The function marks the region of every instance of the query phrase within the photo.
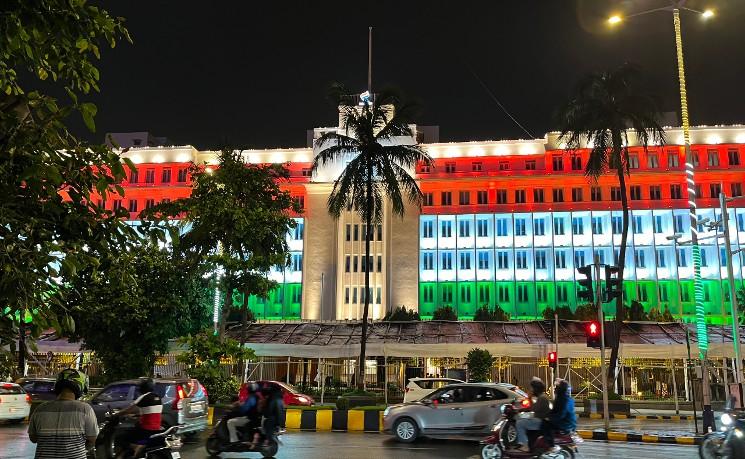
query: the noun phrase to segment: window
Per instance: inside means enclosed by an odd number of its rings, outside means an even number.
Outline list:
[[[642,269],[646,267],[645,262],[645,254],[643,250],[635,249],[634,254],[635,264],[637,268],[642,268]]]
[[[498,251],[497,254],[497,263],[498,269],[509,269],[509,252],[503,251]]]
[[[605,251],[599,250],[595,250],[594,253],[598,260],[600,264],[605,264]]]
[[[583,170],[582,169],[582,159],[581,157],[577,155],[573,155],[571,158],[571,166],[572,170],[577,171]]]
[[[433,193],[429,192],[425,192],[424,194],[423,192],[423,203],[422,201],[423,206],[433,206]]]
[[[700,166],[699,165],[699,156],[698,152],[692,151],[691,152],[691,157],[693,162],[693,166],[696,167]]]
[[[481,172],[483,169],[483,163],[481,162],[472,162],[472,171],[477,172]]]
[[[177,180],[179,183],[183,183],[186,182],[188,170],[186,169],[179,169],[178,172],[177,176]]]
[[[470,221],[466,220],[462,220],[458,222],[459,230],[459,237],[465,238],[470,237]]]
[[[497,236],[507,236],[508,234],[508,220],[503,218],[501,218],[496,220],[496,228]]]
[[[567,288],[565,285],[560,285],[556,287],[557,301],[564,302],[568,301],[568,297]]]
[[[446,238],[452,237],[452,221],[442,221],[441,224],[441,237]]]
[[[538,302],[542,302],[543,303],[547,302],[547,286],[545,285],[538,285],[536,288],[537,300]]]
[[[683,233],[684,231],[684,216],[682,215],[675,215],[673,219],[674,227],[674,232],[677,233]]]
[[[552,166],[554,171],[561,171],[564,169],[563,166],[563,157],[561,156],[553,156],[552,159]]]
[[[628,159],[629,165],[629,169],[638,169],[639,167],[639,159],[638,155],[633,154],[635,155],[629,155]]]
[[[128,209],[130,213],[132,213],[137,212],[138,208],[138,204],[137,200],[130,199],[128,205]]]
[[[164,183],[170,183],[171,181],[171,170],[170,168],[166,168],[162,170],[161,178],[161,182]]]
[[[345,272],[349,273],[350,272],[351,264],[351,257],[350,255],[346,255],[345,260]],[[427,259],[427,255],[432,255],[430,254],[425,253],[423,257],[423,269],[429,269],[425,266],[427,266],[426,259]]]
[[[526,285],[518,285],[517,288],[517,293],[518,301],[523,303],[529,301],[529,297],[528,286]]]
[[[611,218],[612,228],[612,233],[616,235],[622,234],[623,226],[623,220],[622,216],[614,216]]]
[[[602,217],[592,217],[592,233],[595,235],[601,235],[603,234],[603,230]]]
[[[359,264],[358,261],[358,257],[359,256],[355,255],[352,257],[353,265],[353,269],[352,267],[353,272],[358,272],[358,268]]]
[[[481,190],[477,191],[477,204],[481,205],[485,205],[488,204],[488,192],[485,190]]]
[[[377,232],[377,239],[378,241],[382,241],[382,225],[378,225],[376,226]]]
[[[345,290],[345,295],[344,300],[345,304],[349,304],[350,296],[350,291],[349,287],[346,287]]]
[[[659,215],[655,215],[653,220],[654,232],[656,234],[661,234],[663,231],[662,218],[663,217]]]
[[[357,290],[359,290],[355,287],[353,287],[352,290],[352,302],[353,304],[357,304]]]
[[[137,184],[139,179],[139,174],[137,169],[133,169],[135,170],[131,170],[130,174],[130,178],[129,182],[132,184]]]
[[[433,238],[433,225],[434,227],[433,221],[425,221],[423,222],[422,231],[422,237],[425,238]],[[349,226],[351,225],[347,225],[347,239],[345,240],[349,241]]]
[[[641,186],[637,185],[635,185],[630,187],[630,194],[631,200],[640,200],[642,199]]]
[[[680,267],[686,267],[688,266],[687,262],[686,251],[683,249],[678,249],[677,252],[677,265]]]
[[[555,268],[560,269],[565,269],[566,267],[566,251],[562,250],[555,252]]]
[[[115,211],[119,210],[122,206],[122,201],[120,200],[114,200],[113,203],[113,210]]]
[[[648,296],[646,288],[642,285],[641,284],[637,284],[636,288],[637,292],[637,299],[640,301],[644,302],[648,301]]]
[[[728,162],[730,166],[735,166],[740,165],[740,161],[739,154],[738,150],[732,149],[728,151]]]
[[[463,270],[470,270],[471,268],[471,253],[469,252],[462,252],[458,255],[460,255],[460,269]]]
[[[155,200],[153,199],[146,199],[146,201],[145,208],[148,209],[154,206],[155,204]]]
[[[470,192],[468,191],[460,191],[459,194],[459,204],[462,205],[469,205],[470,203]]]
[[[710,184],[710,194],[711,198],[719,198],[719,196],[721,192],[721,185],[717,183],[718,184]]]
[[[518,218],[516,219],[515,220],[515,236],[525,236],[526,234],[526,220],[523,218]]]
[[[311,177],[312,175],[312,169],[310,168],[302,168],[301,172],[301,176],[304,177]],[[425,165],[420,168],[420,173],[422,169],[426,167],[427,169],[427,173],[429,170],[429,166],[427,165]]]
[[[667,288],[664,287],[666,286],[660,285],[658,291],[659,299],[660,301],[665,302],[669,301],[668,292]]]
[[[302,254],[292,254],[291,259],[291,271],[300,272],[302,271]]]
[[[469,303],[471,300],[471,291],[470,286],[464,285],[462,285],[460,289],[460,298],[461,302]]]
[[[488,286],[484,285],[479,285],[478,289],[479,297],[479,302],[483,304],[489,302],[490,300],[490,291]]]
[[[733,197],[737,197],[742,196],[742,184],[740,183],[731,183],[730,187],[731,191],[731,196]]]
[[[489,236],[488,231],[488,221],[485,219],[481,219],[477,220],[477,237],[487,237]]]
[[[572,188],[572,201],[575,202],[582,202],[583,200],[583,192],[582,188]]]
[[[355,224],[353,226],[353,239],[354,241],[358,241],[359,239],[359,225]]]
[[[719,155],[717,150],[708,150],[707,154],[708,162],[708,166],[713,167],[715,167],[719,166]]]
[[[148,184],[153,184],[154,182],[155,174],[155,170],[153,169],[147,169],[146,172],[145,183]]]
[[[433,292],[434,290],[432,286],[424,286],[423,291],[423,302],[428,303],[432,302],[434,301],[434,297]]]
[[[442,301],[447,303],[451,303],[453,301],[453,297],[452,286],[447,285],[449,286],[443,286],[442,293]]]
[[[745,232],[745,214],[739,213],[741,214],[737,214],[737,231],[740,232]]]
[[[554,220],[554,234],[557,235],[564,235],[565,233],[564,223],[564,219],[560,217],[555,217]]]
[[[510,166],[508,161],[500,161],[499,164],[499,170],[502,171],[506,171],[510,169]]]
[[[544,236],[545,234],[545,219],[543,218],[538,218],[534,220],[534,235],[537,236]]]
[[[534,160],[526,160],[525,165],[525,170],[536,170],[536,161]]]
[[[553,202],[564,202],[563,189],[556,189],[556,188],[552,190],[553,198]]]
[[[660,200],[661,198],[661,187],[657,185],[651,185],[649,189],[650,199],[653,200]]]
[[[583,219],[580,217],[573,217],[572,220],[572,231],[573,235],[583,235],[584,233]]]
[[[648,154],[647,159],[647,165],[649,169],[655,169],[659,168],[659,162],[657,154]]]
[[[547,269],[546,264],[546,251],[544,250],[539,250],[535,252],[535,268],[538,269]]]
[[[670,149],[672,150],[668,150],[668,167],[671,168],[678,168],[679,166],[679,154],[676,150]]]
[[[528,268],[527,259],[527,252],[525,251],[517,251],[515,254],[515,261],[516,269],[526,269]]]
[[[591,200],[594,201],[602,201],[602,189],[599,187],[591,187]]]
[[[621,201],[621,191],[620,187],[611,187],[611,200],[616,201]]]
[[[515,190],[515,203],[525,203],[526,201],[526,194],[525,190]]]
[[[441,254],[441,259],[442,269],[445,270],[452,270],[452,253],[446,252]]]
[[[441,192],[441,205],[443,206],[447,206],[452,205],[452,196],[451,192]]]
[[[701,267],[708,267],[707,252],[705,249],[701,249],[700,252],[700,258],[701,262],[700,263]]]
[[[133,398],[134,392],[136,388],[134,384],[116,384],[109,387],[95,397],[95,401],[99,403],[116,402],[120,402],[127,401]]]
[[[422,262],[423,266],[423,270],[434,270],[434,254],[430,252],[424,252],[423,254],[423,258]],[[347,271],[348,273],[349,261],[349,257],[347,257]]]
[[[304,209],[304,196],[294,196],[292,199],[297,207],[301,209]]]
[[[377,257],[377,272],[382,272],[382,257],[383,256],[379,255]]]
[[[632,219],[632,230],[634,234],[641,234],[643,229],[642,224],[642,217],[640,216],[633,216]]]
[[[507,202],[507,191],[502,189],[503,190],[496,190],[496,195],[497,203],[500,204],[506,204]]]
[[[497,288],[498,294],[498,300],[503,303],[505,302],[509,302],[510,300],[509,289],[507,286],[503,285],[499,285]]]
[[[664,250],[660,249],[656,249],[656,266],[659,268],[665,268],[666,266],[665,254]]]
[[[670,185],[670,189],[671,199],[681,199],[682,197],[681,186],[676,184],[672,184],[674,185]]]
[[[575,251],[574,258],[575,267],[581,267],[586,265],[585,262],[585,253],[582,251]]]
[[[533,189],[533,202],[537,203],[541,203],[545,202],[544,194],[544,190],[539,188],[535,189]]]
[[[489,268],[489,252],[483,251],[479,251],[477,257],[478,255],[478,269],[483,270],[488,270]]]
[[[455,171],[455,162],[446,162],[445,165],[445,172],[448,173],[454,173]]]

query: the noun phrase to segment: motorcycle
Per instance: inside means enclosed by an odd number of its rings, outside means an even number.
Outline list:
[[[268,458],[273,457],[278,451],[279,443],[278,436],[285,432],[281,429],[277,430],[273,437],[269,439],[269,443],[266,445],[267,436],[262,427],[257,429],[260,435],[258,443],[253,448],[247,443],[253,441],[256,430],[249,425],[238,427],[237,431],[238,437],[238,442],[231,443],[229,433],[227,426],[227,421],[232,417],[229,412],[219,420],[206,442],[205,446],[208,453],[211,457],[218,456],[224,452],[237,452],[246,453],[251,452],[260,453],[263,457]]]
[[[572,433],[560,432],[554,432],[554,443],[558,448],[550,447],[539,431],[528,431],[530,451],[526,452],[510,449],[510,447],[516,445],[517,436],[516,427],[516,421],[520,413],[519,409],[512,404],[506,404],[501,407],[502,416],[493,426],[491,435],[481,442],[483,459],[500,459],[504,458],[527,459],[531,458],[542,459],[573,459],[578,451],[577,444],[583,442],[581,438]]]
[[[699,456],[703,459],[745,459],[745,412],[737,412],[734,408],[734,399],[730,398],[725,407],[725,411],[720,418],[721,430],[708,433],[704,438],[699,448]]]
[[[92,459],[115,459],[124,449],[129,449],[129,445],[123,442],[119,433],[122,429],[122,418],[111,411],[106,413],[104,422],[100,426],[94,449],[88,457]],[[164,431],[151,435],[146,443],[145,447],[137,457],[149,459],[180,459],[181,455],[178,451],[182,444],[177,434],[179,426],[172,426]]]

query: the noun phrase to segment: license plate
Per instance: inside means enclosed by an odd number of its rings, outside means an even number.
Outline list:
[[[198,402],[200,403],[194,403],[190,405],[190,411],[193,412],[200,412],[198,413],[204,412],[204,403],[202,402]]]
[[[181,457],[179,452],[171,452],[170,454],[171,459],[180,459]]]

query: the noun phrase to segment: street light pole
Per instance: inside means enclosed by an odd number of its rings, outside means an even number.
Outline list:
[[[736,293],[733,265],[729,226],[729,217],[726,203],[727,199],[724,193],[720,192],[719,196],[721,215],[725,242],[727,271],[730,296],[731,313],[733,322],[732,327],[732,335],[734,350],[734,359],[735,381],[738,385],[742,383],[742,363],[740,355],[739,314]]]

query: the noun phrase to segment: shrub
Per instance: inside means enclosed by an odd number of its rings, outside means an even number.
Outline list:
[[[592,320],[597,320],[598,316],[598,311],[596,306],[592,304],[588,303],[586,304],[578,305],[573,315],[575,320],[587,321]]]
[[[485,382],[489,381],[491,374],[491,370],[495,360],[495,357],[490,354],[487,350],[475,348],[468,352],[466,359],[466,364],[468,369],[469,381],[474,382]]]
[[[451,321],[457,321],[458,317],[456,311],[450,306],[442,306],[435,310],[433,316],[432,320]]]
[[[571,320],[575,318],[575,315],[568,306],[559,306],[554,310],[553,308],[549,307],[544,310],[543,314],[544,320],[554,320],[554,314],[558,314],[559,319],[564,320]]]
[[[402,305],[387,313],[383,320],[388,321],[394,322],[419,321],[420,319],[419,313],[412,309],[408,309]]]
[[[593,392],[587,397],[586,398],[590,400],[602,400],[603,396],[602,392]],[[608,400],[623,400],[623,398],[618,394],[614,392],[609,392],[608,395]]]
[[[489,309],[488,305],[484,305],[476,310],[474,316],[473,321],[509,321],[510,317],[509,313],[505,312],[501,307],[497,306],[493,309]]]

